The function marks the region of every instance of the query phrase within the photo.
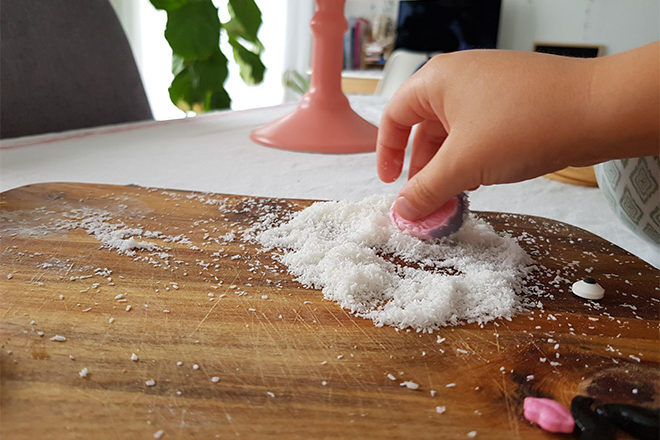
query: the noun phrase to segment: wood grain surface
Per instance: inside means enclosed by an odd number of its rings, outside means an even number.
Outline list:
[[[530,439],[555,437],[530,424],[521,416],[524,396],[549,396],[567,405],[578,392],[605,401],[620,401],[658,407],[660,272],[621,249],[585,231],[550,220],[519,215],[478,213],[498,230],[511,232],[541,268],[532,283],[544,287],[543,308],[482,326],[476,324],[445,328],[432,334],[373,326],[372,322],[352,316],[314,290],[303,288],[266,251],[227,232],[244,229],[265,212],[280,214],[308,206],[312,201],[272,199],[181,192],[137,187],[55,183],[26,186],[0,195],[0,437],[7,439],[68,438],[165,438],[439,438]],[[162,231],[144,239],[160,248],[127,255],[101,246],[90,219],[150,231]],[[570,283],[589,275],[597,279],[607,292],[601,303],[584,301],[570,294]],[[420,384],[416,390],[399,385],[406,380]],[[67,337],[65,342],[50,341],[55,334]],[[87,367],[87,378],[78,374]]]

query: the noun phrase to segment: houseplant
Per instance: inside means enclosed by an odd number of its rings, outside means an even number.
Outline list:
[[[231,98],[223,86],[228,74],[228,60],[220,47],[220,35],[223,30],[232,48],[234,61],[240,66],[240,76],[246,84],[257,84],[263,81],[265,67],[260,58],[263,46],[257,35],[261,22],[261,13],[254,0],[227,0],[226,5],[230,18],[227,22],[221,24],[218,9],[211,0],[150,0],[153,6],[167,13],[167,25],[165,31],[165,37],[173,51],[172,68],[174,78],[169,88],[170,100],[183,111],[193,111],[197,113],[217,109],[230,108]]]

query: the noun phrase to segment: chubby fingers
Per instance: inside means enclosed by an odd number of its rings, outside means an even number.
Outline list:
[[[405,185],[396,201],[394,209],[402,217],[409,220],[417,220],[427,216],[439,208],[452,197],[467,189],[479,186],[480,178],[478,168],[470,166],[470,162],[461,152],[461,141],[452,133],[446,139],[443,145],[427,163]]]
[[[386,183],[395,181],[400,175],[403,165],[405,150],[411,130],[414,125],[423,121],[427,116],[423,110],[423,103],[419,102],[420,88],[424,85],[414,76],[405,82],[395,94],[386,107],[382,116],[378,132],[377,145],[377,166],[379,178]]]
[[[415,132],[412,147],[412,154],[409,169],[409,179],[419,172],[433,157],[441,146],[447,136],[447,131],[441,122],[436,120],[426,120],[419,124]]]

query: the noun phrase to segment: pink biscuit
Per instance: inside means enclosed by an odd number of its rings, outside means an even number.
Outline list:
[[[529,421],[537,424],[544,430],[555,433],[573,433],[575,423],[570,411],[554,400],[545,398],[540,398],[528,397],[524,399],[524,417]]]
[[[460,229],[467,214],[468,201],[466,194],[460,194],[447,202],[437,210],[428,216],[420,220],[412,221],[407,220],[401,217],[392,209],[391,216],[394,223],[398,228],[409,233],[418,238],[425,240],[444,237],[453,233]]]

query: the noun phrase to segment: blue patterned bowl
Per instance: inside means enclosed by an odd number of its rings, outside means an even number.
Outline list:
[[[660,174],[660,156],[648,156],[639,158],[616,160],[602,163],[595,166],[595,174],[601,191],[605,196],[616,213],[636,234],[656,244],[660,244],[660,192],[659,188]]]

